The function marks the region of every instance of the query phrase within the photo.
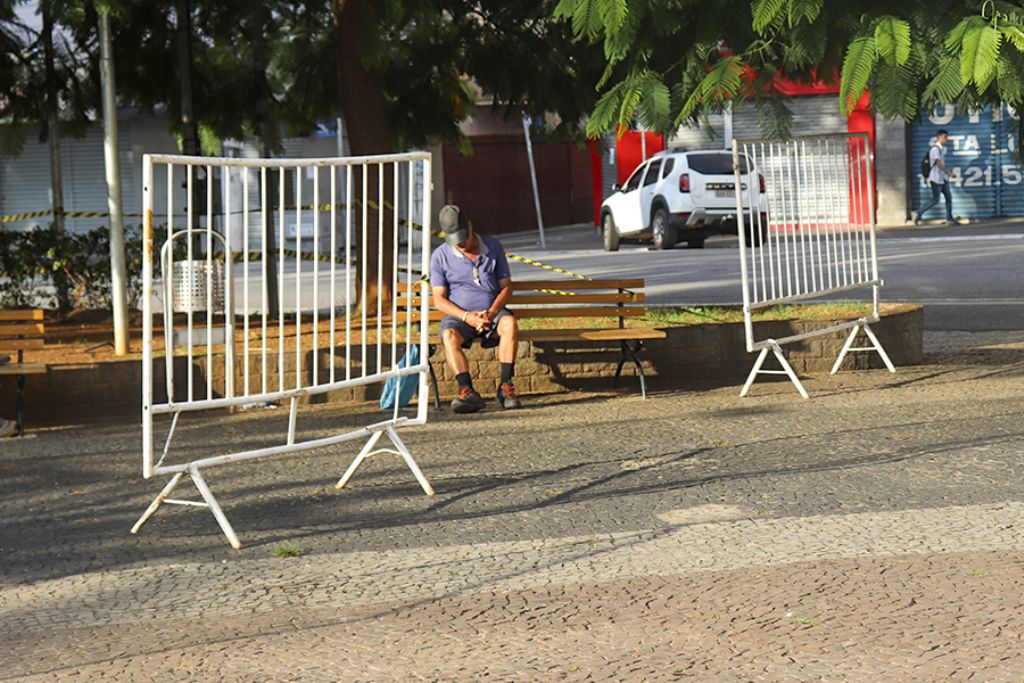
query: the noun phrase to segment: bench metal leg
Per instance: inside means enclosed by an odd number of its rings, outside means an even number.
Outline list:
[[[646,380],[644,371],[641,363],[638,358],[638,354],[641,350],[643,346],[643,341],[639,340],[631,344],[626,341],[620,341],[621,353],[621,357],[618,363],[615,375],[617,381],[620,377],[622,368],[627,360],[632,361],[636,368],[641,387],[642,397],[646,400]]]
[[[436,351],[437,346],[432,344],[428,346],[428,357],[427,361],[429,369],[429,373],[433,392],[433,402],[436,410],[440,413],[441,407],[439,397],[439,387],[435,371],[430,359]]]
[[[16,423],[17,427],[16,436],[21,436],[24,432],[24,387],[26,379],[25,375],[17,375],[16,380],[17,389],[16,408]]]

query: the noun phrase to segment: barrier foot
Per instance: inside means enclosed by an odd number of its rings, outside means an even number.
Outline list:
[[[852,328],[851,332],[843,346],[831,370],[831,374],[836,374],[840,368],[843,361],[849,352],[869,352],[874,351],[878,353],[888,370],[892,373],[896,372],[895,368],[887,354],[867,322],[862,320]],[[871,342],[871,346],[859,347],[852,346],[858,334],[861,329],[863,329]]]
[[[746,396],[758,374],[769,374],[774,375],[783,374],[787,375],[803,398],[808,400],[809,396],[796,373],[786,359],[779,344],[769,340],[768,345],[762,349],[740,393],[741,398]],[[783,370],[763,370],[762,367],[769,351],[772,351]]]
[[[184,472],[176,473],[152,502],[143,514],[131,529],[131,534],[138,534],[142,527],[157,510],[178,484]]]
[[[345,487],[363,461],[373,455],[380,453],[388,453],[399,455],[403,459],[414,475],[426,495],[431,496],[435,495],[435,491],[425,477],[412,456],[410,452],[402,441],[393,427],[389,425],[382,431],[375,431],[348,468],[336,485],[336,489],[341,489]],[[381,436],[386,433],[395,448],[386,448],[374,449]]]
[[[241,544],[233,529],[199,471],[193,464],[189,468],[189,473],[194,483],[207,505],[213,513],[221,529],[227,538],[232,547],[237,550],[241,548]]]

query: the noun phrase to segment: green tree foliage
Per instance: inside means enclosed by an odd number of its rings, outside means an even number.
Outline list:
[[[40,143],[49,138],[47,100],[47,84],[42,35],[38,26],[31,25],[26,16],[16,12],[16,8],[26,3],[2,0],[0,4],[0,104],[6,125],[0,126],[0,152],[10,155],[20,154],[29,126],[38,126]],[[57,96],[61,133],[80,135],[87,125],[89,112],[99,106],[98,93],[89,85],[88,45],[81,44],[77,33],[67,28],[54,32],[54,83]],[[76,1],[42,0],[47,3],[58,25],[66,26],[85,14],[85,7]]]
[[[648,128],[669,131],[685,121],[696,121],[730,101],[754,100],[761,111],[779,110],[769,102],[779,97],[778,74],[797,82],[817,80],[840,83],[838,110],[847,114],[870,87],[874,109],[887,118],[913,119],[920,112],[951,101],[962,110],[1005,102],[1024,112],[1024,7],[1020,2],[949,0],[904,0],[898,3],[861,0],[828,3],[817,0],[560,0],[554,15],[571,26],[578,40],[603,44],[607,68],[596,86],[602,92],[586,129],[592,137],[621,125],[641,124]],[[670,92],[669,107],[640,106],[652,88],[663,94],[666,86]]]

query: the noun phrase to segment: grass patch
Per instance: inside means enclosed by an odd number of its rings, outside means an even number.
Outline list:
[[[625,327],[684,326],[706,324],[743,323],[744,318],[742,308],[721,306],[647,308],[645,317],[626,318]],[[812,320],[832,320],[853,319],[871,315],[871,305],[860,303],[825,303],[800,305],[782,305],[754,311],[753,321]],[[600,329],[618,326],[618,318],[610,317],[540,318],[519,317],[519,327],[524,330],[570,328],[575,329]]]
[[[286,543],[276,546],[273,550],[274,557],[283,558],[301,557],[304,553],[300,547],[294,544]]]

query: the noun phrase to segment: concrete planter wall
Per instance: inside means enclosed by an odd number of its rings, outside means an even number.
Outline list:
[[[134,360],[90,364],[52,365],[47,375],[29,377],[26,386],[26,418],[28,426],[66,424],[95,419],[137,417],[141,415],[141,362]],[[651,387],[668,389],[713,384],[742,384],[756,357],[746,352],[742,324],[710,324],[666,328],[667,338],[646,343],[642,358]],[[592,344],[522,343],[517,350],[516,384],[522,393],[541,393],[610,387],[619,354],[617,344],[603,349]],[[896,366],[913,365],[923,361],[923,310],[920,305],[889,305],[880,322],[872,326]],[[828,373],[845,339],[845,331],[786,346],[787,355],[797,373]],[[487,395],[492,394],[501,375],[495,352],[474,346],[469,355],[476,388]],[[829,326],[831,321],[783,321],[756,323],[758,338],[780,338]],[[374,400],[379,396],[379,385],[337,391],[303,400],[318,403],[341,403]],[[455,382],[439,348],[432,359],[439,380],[442,400],[456,393]],[[0,390],[0,416],[14,416],[14,378],[6,378]],[[848,356],[844,369],[862,369],[883,367],[877,354],[858,353]],[[196,358],[192,368],[197,397],[204,394],[207,374],[206,358]],[[184,398],[186,359],[178,356],[176,395]],[[631,391],[639,391],[634,369],[627,363],[620,386]],[[294,386],[295,354],[285,354],[285,386]],[[163,393],[164,367],[162,358],[153,363],[157,396]],[[223,384],[223,359],[214,357],[214,385]],[[321,374],[328,369],[332,354],[322,350],[318,359]],[[303,374],[311,375],[313,356],[307,353],[303,363]],[[267,381],[271,387],[277,387],[276,361]],[[241,367],[236,368],[236,386],[242,387]],[[249,381],[259,387],[260,378],[253,373]],[[254,370],[259,366],[256,359],[250,364]],[[367,348],[372,359],[376,350]]]

